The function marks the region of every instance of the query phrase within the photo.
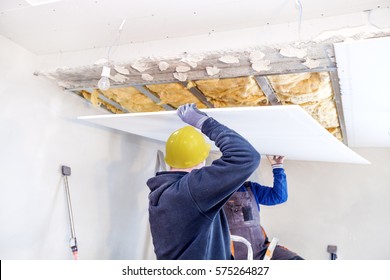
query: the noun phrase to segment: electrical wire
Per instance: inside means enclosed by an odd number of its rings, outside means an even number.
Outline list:
[[[125,24],[126,20],[127,19],[123,19],[123,20],[120,26],[119,27],[117,34],[112,43],[109,47],[107,51],[107,60],[109,65],[110,60],[110,56],[112,48],[117,45],[117,44],[119,40],[120,39],[124,24]]]
[[[299,17],[298,30],[298,34],[300,40],[301,32],[302,18],[303,12],[303,8],[302,4],[300,0],[293,0],[295,1],[295,5],[299,11]]]

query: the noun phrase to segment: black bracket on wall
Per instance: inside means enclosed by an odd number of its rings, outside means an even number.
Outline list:
[[[330,253],[330,259],[332,260],[336,260],[337,258],[337,246],[335,245],[328,245],[327,250],[328,253]]]

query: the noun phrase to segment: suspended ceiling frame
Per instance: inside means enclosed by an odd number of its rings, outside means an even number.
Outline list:
[[[328,68],[325,70],[310,71],[310,72],[322,72],[327,71],[330,75],[333,93],[334,93],[334,101],[336,105],[337,114],[341,132],[343,138],[342,140],[344,144],[348,146],[348,138],[347,138],[345,122],[342,105],[339,82],[337,71],[336,69],[331,70]],[[266,76],[258,75],[254,77],[257,83],[269,101],[271,105],[281,105],[281,104],[276,95]],[[143,85],[138,85],[128,84],[125,86],[112,86],[119,88],[131,86],[137,89],[141,93],[148,97],[157,105],[161,101],[155,94],[151,92]],[[207,100],[207,97],[196,87],[192,87],[188,89],[190,93],[206,106],[209,108],[214,108],[213,104]],[[129,111],[116,102],[106,97],[100,92],[98,97],[101,99],[124,113],[129,113]],[[160,105],[167,111],[175,110],[176,109],[167,104]],[[81,96],[80,91],[78,90],[69,90],[69,91]],[[294,73],[304,73],[309,71],[295,71]],[[83,89],[92,94],[92,89]],[[187,82],[180,82],[185,87],[187,86]],[[288,74],[292,74],[291,70],[289,73],[281,73],[277,75]]]
[[[115,64],[127,69],[131,72],[126,77],[129,82],[120,82],[112,81],[111,88],[117,88],[134,87],[157,104],[161,101],[156,95],[148,90],[145,86],[155,84],[179,83],[185,87],[189,81],[212,79],[220,79],[253,76],[259,86],[266,96],[272,106],[280,104],[266,76],[314,72],[328,72],[330,76],[343,143],[348,146],[345,122],[342,107],[340,88],[334,52],[333,43],[341,40],[337,38],[331,38],[326,42],[317,43],[313,42],[292,43],[282,45],[257,47],[251,50],[211,53],[204,55],[201,61],[196,66],[185,73],[187,77],[186,81],[180,81],[173,76],[177,66],[189,66],[185,59],[189,57],[187,53],[180,57],[165,59],[156,59],[146,58],[136,61],[144,66],[145,70],[140,71],[132,67],[132,63]],[[60,68],[53,72],[37,72],[36,75],[42,75],[57,81],[64,89],[82,96],[80,91],[85,90],[90,93],[95,89],[101,74],[102,65],[94,65],[72,69]],[[252,68],[250,57],[252,51],[262,51],[269,62],[269,69],[257,71]],[[197,87],[192,87],[187,89],[201,102],[208,108],[214,107]],[[306,51],[306,55],[302,57],[280,55],[283,48]],[[107,98],[101,98],[106,102],[120,111],[125,113],[129,112],[119,104]],[[223,56],[237,57],[240,63],[225,63],[218,60]],[[221,71],[215,75],[208,75],[206,67],[216,66]],[[166,71],[162,71],[157,67],[160,61],[166,62],[171,66]],[[303,64],[309,60],[317,62],[317,67],[310,67]],[[142,78],[142,74],[148,74],[153,77],[153,81],[146,81]],[[161,106],[166,110],[175,110],[172,106],[165,104]],[[371,38],[381,37],[376,35]]]

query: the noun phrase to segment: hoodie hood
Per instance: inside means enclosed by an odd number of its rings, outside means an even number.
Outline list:
[[[151,191],[149,195],[149,199],[151,204],[153,205],[157,205],[157,203],[161,195],[167,188],[172,186],[173,184],[177,184],[180,180],[182,178],[186,175],[188,174],[188,172],[176,171],[165,171],[161,172],[158,172],[155,177],[150,178],[147,182],[147,185]]]

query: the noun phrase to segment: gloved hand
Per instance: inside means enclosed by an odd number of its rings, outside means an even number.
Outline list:
[[[186,104],[181,106],[177,109],[177,113],[181,120],[188,124],[189,124],[199,129],[201,129],[203,124],[209,117],[207,114],[198,110],[195,104],[191,103],[192,104]]]
[[[269,161],[272,164],[270,165],[283,164],[284,160],[284,156],[271,155],[267,155],[267,157]]]

